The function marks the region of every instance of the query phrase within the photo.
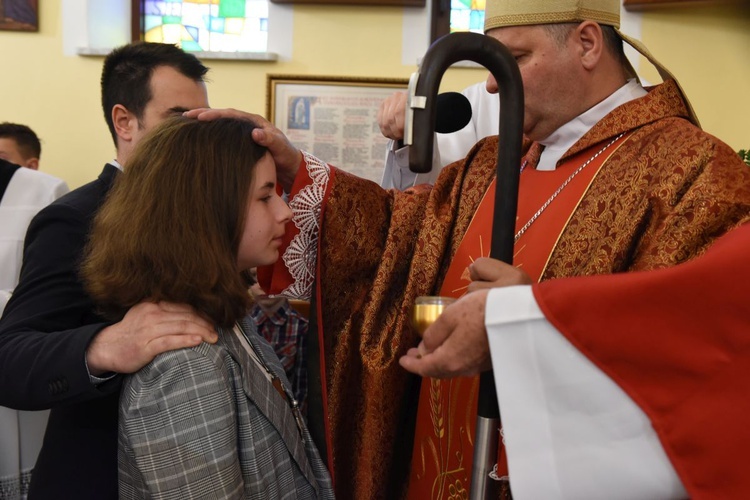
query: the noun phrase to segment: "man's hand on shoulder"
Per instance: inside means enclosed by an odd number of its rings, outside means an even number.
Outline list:
[[[94,337],[86,352],[87,364],[91,375],[98,376],[108,372],[123,373],[134,373],[154,359],[157,355],[167,351],[195,346],[204,341],[214,344],[219,338],[213,325],[199,315],[189,306],[164,302],[157,303],[144,302],[132,307],[120,322],[105,328]]]

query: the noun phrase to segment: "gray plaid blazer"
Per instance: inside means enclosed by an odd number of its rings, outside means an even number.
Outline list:
[[[220,330],[217,345],[203,343],[196,347],[161,354],[138,372],[126,378],[120,397],[118,448],[119,494],[121,499],[283,499],[334,498],[330,477],[304,424],[299,428],[289,403],[267,378],[262,368],[252,359],[231,330]],[[253,324],[245,319],[241,326],[258,357],[281,380],[287,395],[291,395],[291,386],[272,348],[257,334]]]

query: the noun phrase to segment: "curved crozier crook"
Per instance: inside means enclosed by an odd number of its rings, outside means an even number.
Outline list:
[[[491,257],[507,262],[512,263],[518,183],[518,170],[521,159],[522,132],[524,105],[522,80],[516,61],[504,45],[493,38],[475,33],[464,32],[449,34],[439,39],[430,46],[420,65],[420,70],[411,76],[409,106],[407,110],[407,137],[410,137],[409,165],[412,172],[423,173],[430,171],[432,163],[433,139],[437,108],[435,104],[439,87],[443,74],[453,63],[464,60],[474,61],[488,69],[498,82],[500,103],[499,140],[501,146],[498,150],[497,166],[498,176],[495,217],[493,227]]]

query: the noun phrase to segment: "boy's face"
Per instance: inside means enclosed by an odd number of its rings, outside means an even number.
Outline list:
[[[35,170],[38,169],[38,158],[32,157],[25,157],[21,152],[15,139],[6,137],[0,137],[0,158],[15,164]]]

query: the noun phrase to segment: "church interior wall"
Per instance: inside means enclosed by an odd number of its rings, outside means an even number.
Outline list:
[[[97,176],[103,164],[114,157],[114,148],[100,110],[99,79],[103,58],[70,54],[65,48],[65,30],[70,29],[62,11],[67,0],[60,2],[40,2],[40,31],[35,33],[0,31],[0,120],[26,123],[43,139],[42,170],[62,178],[74,189]],[[266,74],[407,78],[416,68],[409,51],[423,52],[427,45],[424,36],[427,18],[424,9],[389,7],[295,5],[287,31],[291,34],[291,55],[274,62],[210,60],[204,62],[211,68],[208,85],[210,104],[215,107],[232,107],[264,114],[266,107]],[[750,149],[750,99],[748,95],[750,72],[747,56],[750,39],[747,13],[728,6],[671,8],[637,14],[640,37],[654,54],[677,76],[688,94],[706,130],[722,139],[735,149]],[[443,90],[457,90],[485,78],[485,71],[477,68],[450,69],[443,80]],[[641,60],[642,75],[649,81],[658,82],[658,76]]]

